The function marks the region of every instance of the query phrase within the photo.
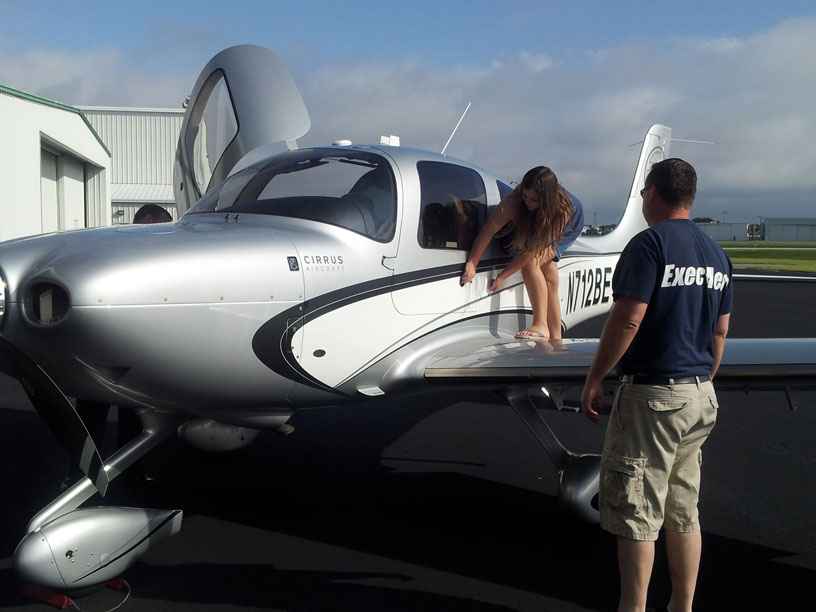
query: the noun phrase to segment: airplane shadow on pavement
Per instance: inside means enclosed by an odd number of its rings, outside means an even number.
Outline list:
[[[150,489],[116,481],[105,503],[185,510],[182,532],[157,546],[123,575],[134,588],[128,610],[266,609],[300,611],[344,610],[397,611],[612,610],[617,591],[614,537],[560,513],[553,495],[556,479],[541,450],[497,399],[450,393],[434,401],[374,402],[344,410],[303,412],[295,417],[296,433],[285,438],[266,432],[248,449],[220,457],[200,454],[175,439],[168,440],[148,457],[147,468],[159,483]],[[696,610],[809,610],[815,571],[783,563],[790,552],[704,532],[704,551]],[[31,515],[50,500],[64,474],[66,459],[33,413],[2,409],[2,477],[7,493],[2,502],[3,529],[0,538],[4,562],[0,574],[0,610],[22,609],[31,602],[21,597],[9,566],[11,554]],[[667,563],[659,545],[650,605],[663,605],[669,596]],[[106,590],[87,596],[83,608],[102,609],[122,595]],[[518,486],[516,469],[538,473],[530,486]]]

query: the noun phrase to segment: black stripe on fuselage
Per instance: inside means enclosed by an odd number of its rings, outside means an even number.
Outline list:
[[[290,336],[307,323],[342,307],[383,294],[461,275],[464,267],[460,264],[456,264],[402,273],[349,286],[309,299],[278,314],[259,328],[252,339],[252,348],[259,360],[278,374],[297,383],[339,394],[336,390],[313,377],[300,366],[290,347]],[[476,271],[486,271],[510,262],[510,256],[483,261]]]
[[[260,327],[253,337],[252,348],[259,360],[276,373],[294,382],[337,394],[341,393],[312,376],[300,366],[291,349],[291,335],[307,323],[335,310],[372,297],[461,275],[463,271],[462,263],[407,272],[352,285],[311,298],[278,314]],[[477,272],[485,272],[505,265],[513,259],[511,255],[482,261],[477,267]],[[484,313],[471,317],[464,317],[459,321],[448,324],[444,327],[469,319],[498,314],[511,314],[517,312],[529,312],[529,310],[511,311],[504,310]],[[620,254],[614,252],[606,254],[566,254],[562,260],[591,256],[595,257]]]

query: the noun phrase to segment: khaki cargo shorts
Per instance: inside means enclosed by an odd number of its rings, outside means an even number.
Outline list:
[[[622,383],[616,396],[606,433],[600,471],[600,515],[602,528],[614,534],[637,540],[656,541],[661,525],[675,532],[694,532],[700,530],[697,507],[700,483],[701,447],[715,424],[718,404],[711,381],[662,386]]]

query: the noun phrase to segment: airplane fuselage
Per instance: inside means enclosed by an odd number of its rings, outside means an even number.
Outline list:
[[[252,427],[276,426],[282,416],[299,407],[337,404],[355,398],[405,390],[411,380],[421,376],[422,356],[440,344],[481,336],[502,337],[526,326],[531,310],[519,275],[512,277],[499,294],[486,290],[492,277],[510,258],[492,244],[473,283],[461,287],[459,280],[472,236],[442,223],[443,243],[436,242],[421,211],[465,202],[481,220],[500,199],[502,183],[475,166],[430,153],[408,149],[339,147],[285,154],[260,163],[228,180],[217,207],[195,207],[176,224],[116,227],[23,239],[0,246],[0,271],[8,288],[1,333],[43,368],[68,395],[112,403],[180,411]],[[288,204],[292,197],[228,200],[223,194],[232,188],[242,193],[265,172],[290,181],[301,170],[280,167],[291,156],[297,165],[337,165],[339,174],[350,168],[359,184],[370,171],[387,193],[364,183],[356,195],[373,207],[380,224],[341,215],[322,217],[327,206],[345,206],[348,199],[319,196],[319,212],[304,212],[312,203],[299,197],[295,207],[276,215],[274,207],[259,209],[258,201]],[[585,238],[573,248],[588,255],[567,253],[560,265],[560,300],[567,327],[607,310],[611,303],[611,276],[618,254],[591,253],[591,238]],[[472,193],[456,194],[459,173],[466,175]]]

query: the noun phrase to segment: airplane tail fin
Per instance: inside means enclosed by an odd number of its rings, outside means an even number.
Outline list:
[[[584,240],[584,245],[598,252],[620,252],[623,248],[634,235],[647,227],[642,211],[642,203],[640,192],[643,188],[645,179],[653,164],[667,158],[669,154],[671,135],[671,128],[660,124],[655,124],[650,127],[644,138],[641,149],[624,213],[616,228],[609,234]]]

